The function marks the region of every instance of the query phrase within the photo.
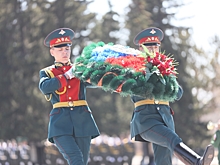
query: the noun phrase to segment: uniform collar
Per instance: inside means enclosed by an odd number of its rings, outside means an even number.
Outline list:
[[[55,67],[57,67],[70,66],[71,64],[70,60],[69,62],[68,62],[64,64],[60,62],[54,62]]]

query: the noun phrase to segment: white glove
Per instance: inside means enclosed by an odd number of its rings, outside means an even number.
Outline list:
[[[75,69],[73,65],[67,72],[66,71],[64,75],[68,78],[66,79],[71,79],[75,77],[74,75],[74,71]]]

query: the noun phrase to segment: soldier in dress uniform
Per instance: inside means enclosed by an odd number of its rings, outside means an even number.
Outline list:
[[[45,46],[49,47],[50,53],[55,59],[54,64],[43,69],[39,73],[40,79],[39,84],[39,88],[44,95],[48,102],[49,100],[53,107],[49,115],[50,119],[48,129],[48,139],[51,143],[55,143],[55,144],[59,151],[67,161],[69,165],[86,165],[89,157],[89,153],[91,140],[96,137],[100,134],[96,124],[93,117],[92,112],[89,107],[86,100],[86,87],[92,87],[90,83],[85,83],[74,77],[74,65],[70,62],[71,49],[72,41],[74,37],[74,31],[68,28],[60,28],[55,30],[48,34],[44,41]]]
[[[181,138],[175,133],[173,117],[173,114],[168,102],[161,100],[150,100],[136,96],[131,97],[133,103],[135,107],[131,122],[131,138],[135,137],[135,140],[152,142],[153,146],[155,161],[156,165],[172,165],[172,156],[173,152],[184,164],[191,165],[210,165],[213,159],[214,155],[214,148],[211,144],[207,147],[203,155],[204,156],[200,156],[188,147],[183,143]],[[150,52],[159,52],[159,48],[164,35],[162,30],[156,27],[152,27],[144,30],[137,34],[134,40],[134,44],[139,46],[139,50],[143,50],[142,45],[146,46]],[[181,86],[179,86],[179,90],[176,97],[178,101],[183,93]]]
[[[216,147],[218,150],[218,164],[220,165],[220,120],[218,120],[218,123],[216,125],[216,131],[213,137],[211,142],[215,148]]]

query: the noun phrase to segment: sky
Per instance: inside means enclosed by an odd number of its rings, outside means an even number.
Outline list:
[[[196,45],[205,49],[205,50],[210,49],[210,41],[213,36],[216,35],[220,37],[220,0],[184,0],[184,4],[188,4],[179,11],[178,12],[177,17],[181,18],[190,16],[191,18],[183,21],[183,20],[176,23],[176,25],[191,27],[193,28],[192,40],[196,43]],[[95,0],[95,3],[93,3],[89,6],[89,10],[99,13],[100,13],[100,16],[109,10],[107,0]],[[125,15],[127,13],[124,9],[128,6],[131,1],[132,0],[111,0],[111,2],[113,6],[113,10],[121,14],[121,15]],[[98,6],[98,11],[97,9]]]
[[[209,42],[211,37],[212,38],[215,34],[216,35],[220,37],[220,25],[219,21],[220,11],[220,0],[188,0],[188,2],[193,2],[180,12],[184,15],[190,15],[190,14],[195,17],[190,19],[183,22],[183,26],[185,23],[187,26],[191,26],[193,29],[193,38],[195,42],[199,46],[206,47],[208,44],[210,48]]]

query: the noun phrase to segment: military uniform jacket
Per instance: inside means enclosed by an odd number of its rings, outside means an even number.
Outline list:
[[[97,126],[93,117],[90,108],[86,105],[81,106],[53,108],[49,115],[48,137],[49,141],[53,143],[52,137],[56,136],[65,135],[72,135],[76,137],[86,137],[90,136],[94,138],[100,134]],[[76,78],[70,79],[72,80],[67,80],[64,73],[70,69],[71,65],[65,66],[59,66],[55,63],[57,65],[53,65],[39,71],[40,78],[39,87],[41,91],[52,104],[52,105],[58,102],[64,102],[82,100],[86,100],[86,88],[92,86],[88,83],[85,83]]]
[[[144,132],[148,130],[152,127],[156,125],[165,125],[172,130],[175,131],[175,127],[173,117],[172,109],[168,105],[154,104],[144,104],[146,105],[142,105],[135,108],[133,113],[130,125],[131,138],[135,138],[136,141],[144,141],[139,134]],[[132,96],[131,98],[132,102],[136,103],[137,102],[146,99],[136,96]],[[182,96],[183,91],[181,87],[179,87],[179,90],[177,96],[177,100],[179,100]]]
[[[213,145],[214,146],[220,150],[220,130],[217,130],[214,135],[211,142]]]

